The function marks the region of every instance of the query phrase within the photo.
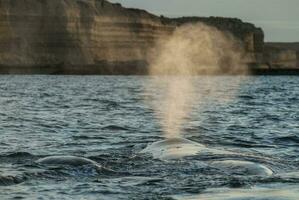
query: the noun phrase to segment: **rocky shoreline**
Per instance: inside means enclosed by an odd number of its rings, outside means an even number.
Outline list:
[[[299,74],[298,57],[298,50],[279,45],[265,44],[263,30],[253,25],[234,18],[210,17],[194,17],[168,18],[151,14],[144,10],[125,8],[118,4],[114,4],[104,0],[46,0],[42,1],[36,0],[0,0],[0,74],[48,74],[127,75],[146,75],[148,71],[147,53],[154,45],[157,39],[169,36],[177,27],[189,23],[203,23],[229,33],[236,37],[241,43],[248,56],[246,63],[252,74]]]

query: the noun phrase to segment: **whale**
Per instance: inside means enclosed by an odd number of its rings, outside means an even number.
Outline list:
[[[86,158],[74,156],[47,156],[49,157],[42,158],[37,160],[36,163],[49,167],[57,167],[64,166],[76,168],[77,167],[81,167],[88,166],[93,168],[98,172],[96,173],[112,174],[116,174],[116,172],[110,169],[106,168],[102,166],[96,162],[92,160]]]
[[[210,166],[217,168],[231,174],[239,175],[254,176],[271,176],[273,173],[273,171],[269,168],[266,166],[259,163],[251,162],[252,161],[232,160],[223,160],[221,161],[214,161],[210,163]]]
[[[179,159],[184,157],[189,156],[195,155],[202,150],[205,146],[189,140],[182,138],[173,138],[164,140],[161,141],[155,142],[149,145],[143,150],[140,152],[144,154],[149,154],[153,156],[153,158],[158,159],[166,160],[173,159]]]
[[[48,157],[42,158],[37,160],[36,162],[43,165],[60,165],[71,166],[75,167],[87,165],[95,166],[101,168],[102,166],[98,164],[98,163],[92,160],[86,158],[74,156],[50,156]]]
[[[215,155],[222,154],[234,154],[231,152],[222,150],[218,150],[209,148],[204,145],[195,142],[184,138],[170,138],[172,139],[167,139],[160,141],[158,141],[148,145],[145,149],[143,149],[140,153],[146,154],[150,154],[154,159],[166,160],[181,159],[185,157],[198,155],[200,154],[204,155],[205,154],[211,154]]]
[[[119,171],[115,171],[112,169],[103,166],[98,163],[97,162],[87,158],[74,156],[69,155],[67,156],[50,156],[38,159],[39,160],[35,161],[37,164],[42,165],[48,167],[61,167],[65,166],[73,168],[88,166],[94,168],[97,172],[98,174],[111,175],[128,175],[131,173]]]
[[[246,157],[246,154],[240,154],[229,151],[209,148],[204,145],[195,142],[187,139],[181,138],[170,138],[172,139],[167,139],[150,144],[144,149],[139,153],[147,154],[151,155],[154,159],[167,160],[173,160],[182,159],[189,156],[203,155],[208,155],[224,157],[230,156],[230,159],[222,160],[216,160],[208,162],[207,163],[209,166],[224,171],[229,174],[245,175],[252,176],[271,176],[274,172],[268,167],[259,163],[252,162],[240,160],[231,160],[231,157]]]

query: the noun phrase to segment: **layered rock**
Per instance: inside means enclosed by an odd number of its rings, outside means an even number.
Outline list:
[[[265,61],[268,65],[270,69],[299,69],[297,63],[297,56],[296,51],[288,49],[281,48],[269,45],[266,45],[265,48],[264,53],[264,57]]]
[[[285,67],[291,64],[291,68],[294,68],[299,69],[299,43],[266,43],[265,46],[265,51],[266,57],[265,55],[266,59],[268,55],[272,53],[272,56],[274,56],[274,62],[275,61],[280,63],[280,67]],[[270,58],[270,62],[273,61],[273,59],[271,60]],[[272,66],[272,68],[274,67],[276,66]],[[286,62],[287,60],[287,64]]]
[[[263,31],[251,24],[245,23],[238,19],[220,18],[213,17],[209,18],[185,18],[171,19],[163,17],[158,17],[142,10],[124,8],[119,4],[113,4],[103,0],[0,0],[0,73],[32,73],[55,74],[147,74],[147,63],[146,58],[148,50],[153,46],[158,38],[169,36],[177,26],[192,22],[202,22],[216,27],[221,30],[230,32],[241,41],[245,49],[251,56],[250,62],[259,62],[263,49]]]
[[[174,23],[178,26],[183,25],[187,23],[194,23],[201,22],[206,24],[217,28],[220,30],[228,32],[235,36],[238,39],[243,42],[245,50],[250,53],[261,53],[263,52],[264,40],[264,34],[262,29],[260,28],[255,27],[253,24],[244,22],[239,19],[235,18],[213,17],[185,17],[170,19],[168,18],[166,19],[162,17],[163,21],[165,21],[169,23]]]

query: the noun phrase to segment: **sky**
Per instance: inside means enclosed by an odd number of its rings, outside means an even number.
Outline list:
[[[299,0],[109,0],[112,2],[117,2],[122,4],[123,6],[144,9],[150,12],[158,15],[162,15],[170,17],[191,16],[212,16],[235,17],[242,19],[244,21],[250,22],[263,29],[265,33],[265,40],[273,42],[299,42]]]

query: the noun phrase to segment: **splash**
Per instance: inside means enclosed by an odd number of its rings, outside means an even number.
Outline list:
[[[190,24],[183,26],[177,28],[170,37],[161,38],[157,43],[150,53],[148,58],[150,65],[149,73],[152,75],[150,88],[155,88],[158,92],[151,104],[152,104],[161,123],[166,138],[175,138],[180,137],[181,130],[192,109],[192,104],[197,101],[204,94],[198,94],[195,89],[200,86],[196,81],[195,75],[204,74],[243,74],[247,73],[246,67],[242,63],[242,58],[243,54],[241,43],[235,39],[232,35],[222,32],[215,28],[199,23],[197,24]]]

